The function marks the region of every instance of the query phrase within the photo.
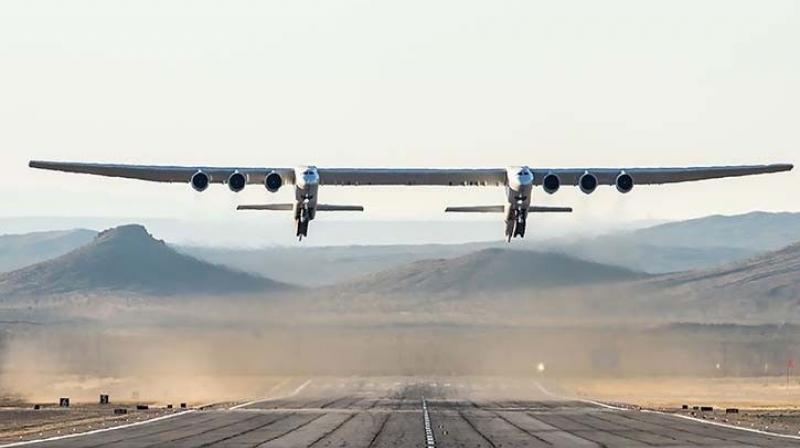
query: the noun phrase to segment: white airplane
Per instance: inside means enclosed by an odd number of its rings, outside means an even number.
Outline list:
[[[448,207],[445,212],[504,213],[506,227],[505,234],[508,240],[525,235],[527,217],[529,213],[572,212],[570,207],[531,206],[531,198],[534,186],[541,186],[546,193],[553,194],[563,185],[576,186],[585,194],[591,194],[599,185],[614,185],[620,193],[629,193],[637,185],[665,184],[790,171],[794,167],[790,164],[673,168],[598,168],[556,169],[515,166],[506,168],[468,169],[318,168],[314,166],[303,166],[295,168],[237,168],[157,166],[30,161],[31,168],[169,183],[189,183],[196,191],[203,192],[213,183],[226,184],[231,191],[240,192],[249,184],[263,185],[269,192],[275,193],[284,185],[294,185],[296,200],[292,203],[238,206],[238,210],[292,211],[296,225],[296,234],[300,240],[307,235],[309,222],[314,219],[317,211],[363,211],[363,207],[351,205],[330,205],[318,203],[319,186],[327,185],[350,186],[396,185],[413,186],[505,186],[505,205]]]

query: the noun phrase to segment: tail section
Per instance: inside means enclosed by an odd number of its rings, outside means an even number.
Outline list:
[[[504,206],[474,206],[452,207],[447,207],[444,212],[453,213],[504,213]]]
[[[282,203],[280,204],[274,204],[252,205],[241,205],[236,208],[240,211],[247,210],[275,211],[292,211],[294,207],[294,204],[288,203]]]
[[[529,213],[572,213],[573,209],[570,207],[559,207],[537,206],[530,206],[529,209]]]
[[[294,204],[290,203],[280,203],[276,204],[246,205],[241,205],[237,207],[237,210],[243,211],[248,210],[273,211],[290,211],[294,210]],[[355,205],[340,205],[318,204],[314,210],[319,211],[364,211],[364,207]]]
[[[504,206],[465,206],[463,207],[447,207],[444,212],[457,213],[502,213],[505,211]],[[570,213],[574,211],[571,207],[559,207],[537,206],[531,206],[528,210],[529,213]]]

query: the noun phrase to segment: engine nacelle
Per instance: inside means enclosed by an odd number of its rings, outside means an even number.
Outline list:
[[[582,192],[586,194],[590,194],[594,192],[597,187],[599,183],[597,177],[593,174],[586,172],[580,177],[579,182],[579,186]]]
[[[561,182],[559,176],[553,173],[549,173],[543,178],[542,185],[545,192],[549,194],[553,194],[557,192],[560,188]]]
[[[242,191],[246,187],[247,181],[247,177],[243,174],[238,171],[236,171],[230,175],[227,181],[227,185],[231,191],[237,193]]]
[[[208,187],[211,181],[211,179],[209,175],[201,171],[197,171],[191,178],[190,183],[192,187],[195,191],[201,192],[205,191]]]
[[[273,171],[266,176],[265,181],[265,186],[268,191],[272,193],[276,192],[280,189],[283,184],[283,180],[281,176],[277,172]]]
[[[628,174],[622,171],[617,177],[615,182],[617,190],[621,193],[628,193],[632,190],[634,186],[634,182],[633,178]]]

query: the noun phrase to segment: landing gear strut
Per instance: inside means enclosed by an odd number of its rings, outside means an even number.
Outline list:
[[[308,207],[305,203],[298,211],[295,218],[296,224],[296,235],[301,242],[303,238],[307,236],[309,223],[311,219],[311,215]]]
[[[526,229],[527,210],[514,209],[506,223],[507,225],[506,232],[507,239],[509,243],[513,238],[518,237],[524,238]]]

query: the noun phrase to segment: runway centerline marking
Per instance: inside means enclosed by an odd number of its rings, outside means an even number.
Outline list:
[[[192,410],[188,410],[154,418],[142,421],[113,427],[94,430],[85,432],[52,437],[11,443],[0,445],[0,448],[7,448],[30,445],[36,444],[82,437],[141,426],[170,419],[191,414],[198,411]]]
[[[268,401],[284,399],[293,397],[297,395],[309,385],[311,384],[312,380],[308,380],[290,393],[282,396],[274,397],[269,397],[251,401],[230,408],[227,410],[236,410],[240,409],[256,404]]]
[[[426,439],[426,448],[435,448],[435,440],[433,432],[426,399],[423,396],[422,400],[423,420]]]

